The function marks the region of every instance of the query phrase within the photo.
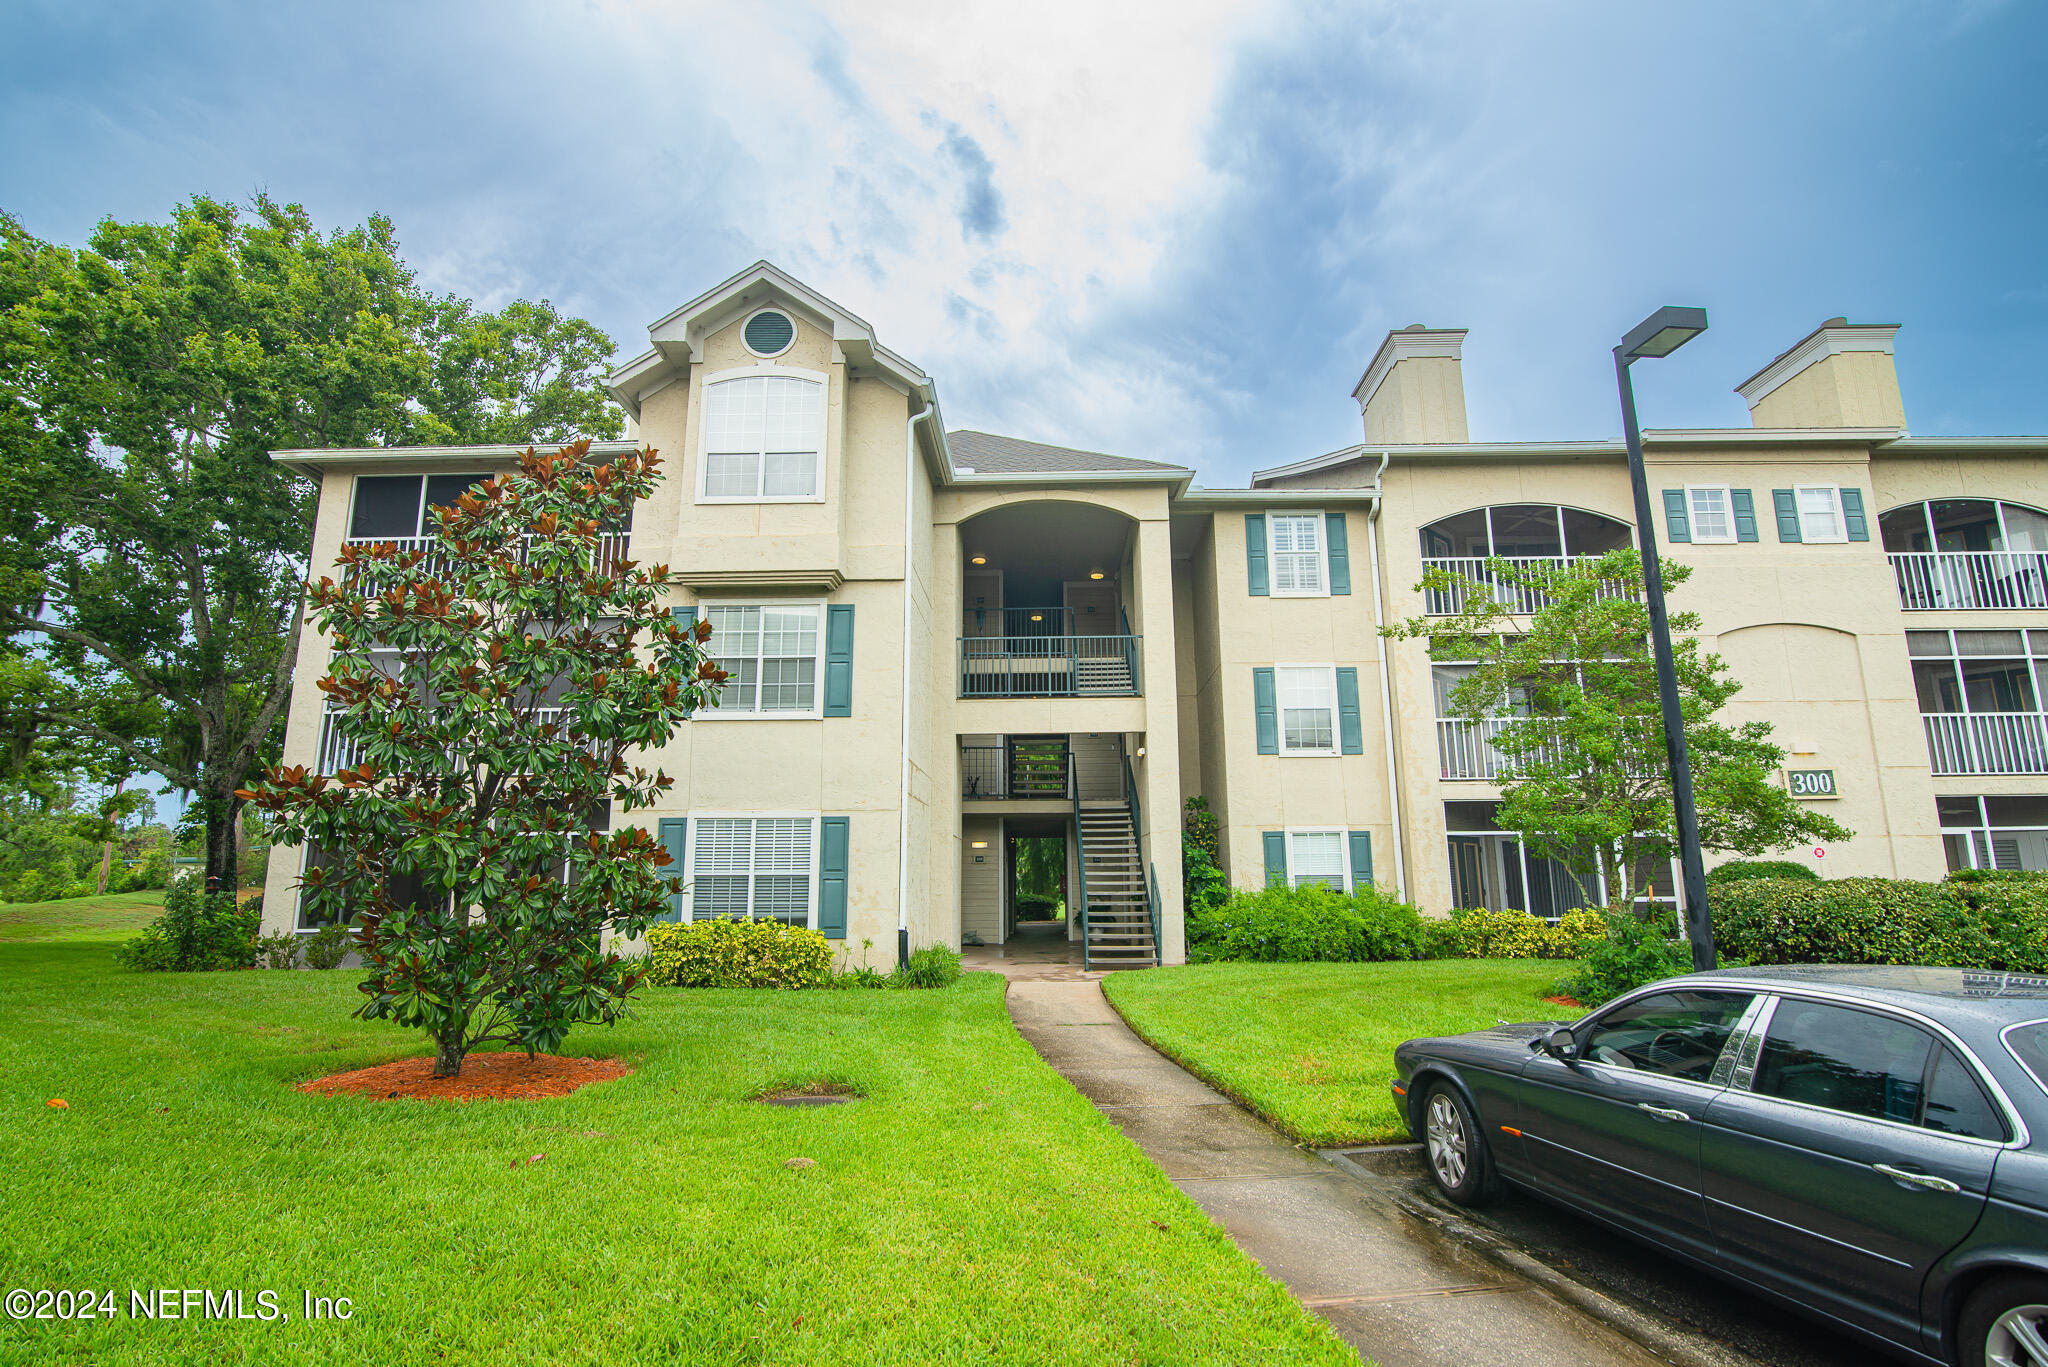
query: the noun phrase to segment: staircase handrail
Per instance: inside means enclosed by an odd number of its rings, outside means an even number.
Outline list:
[[[1162,956],[1160,934],[1160,914],[1156,880],[1156,865],[1148,861],[1146,867],[1146,896],[1152,929],[1155,967],[1162,962]]]
[[[1073,783],[1073,815],[1076,845],[1076,864],[1079,888],[1079,910],[1084,972],[1091,969],[1091,951],[1089,921],[1089,900],[1087,891],[1086,868],[1087,855],[1078,780]]]

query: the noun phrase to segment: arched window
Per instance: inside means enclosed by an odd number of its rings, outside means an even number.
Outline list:
[[[1880,519],[1881,535],[1899,583],[1902,605],[1906,610],[2048,608],[2048,513],[2020,504],[1990,499],[1947,499],[1910,503],[1884,513]]]
[[[749,373],[707,383],[702,424],[700,499],[709,502],[813,501],[819,498],[825,385],[819,380],[796,376]]]
[[[1632,545],[1631,525],[1594,512],[1555,505],[1497,505],[1456,514],[1425,526],[1420,532],[1424,559],[1482,559],[1492,556],[1515,558],[1557,558],[1599,555]]]

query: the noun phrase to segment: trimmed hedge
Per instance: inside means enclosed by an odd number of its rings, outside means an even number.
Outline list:
[[[1367,885],[1347,895],[1318,883],[1295,888],[1277,885],[1254,891],[1238,891],[1216,907],[1190,907],[1186,916],[1189,963],[1224,962],[1370,962],[1428,958],[1425,925],[1417,909]]]
[[[1575,959],[1588,946],[1606,937],[1606,920],[1599,911],[1579,910],[1564,913],[1554,925],[1522,909],[1455,909],[1446,920],[1431,927],[1441,957]]]
[[[1808,882],[1822,882],[1821,873],[1809,866],[1792,860],[1731,860],[1706,872],[1706,880],[1710,885],[1749,880],[1779,878]]]
[[[1989,878],[1928,883],[1878,878],[1851,878],[1816,883],[1784,879],[1745,881],[1718,887],[1712,899],[1716,943],[1724,955],[1750,963],[1912,964],[2048,973],[2048,880]]]
[[[649,927],[646,981],[656,985],[687,987],[787,988],[825,987],[830,981],[833,947],[819,931],[770,920],[707,919],[688,923],[661,922]]]

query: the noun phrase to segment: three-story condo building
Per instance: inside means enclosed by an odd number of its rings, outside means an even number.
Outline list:
[[[1516,905],[1545,915],[1619,896],[1530,855],[1492,820],[1500,773],[1486,730],[1442,714],[1459,667],[1377,634],[1381,624],[1456,609],[1415,587],[1430,563],[1477,570],[1489,556],[1558,563],[1633,542],[1626,458],[1620,441],[1474,442],[1467,437],[1459,330],[1408,328],[1389,333],[1358,384],[1361,444],[1260,472],[1247,489],[1202,489],[1168,451],[1112,456],[944,427],[932,378],[879,343],[864,320],[762,262],[652,323],[648,350],[609,377],[630,436],[665,455],[666,477],[620,537],[619,553],[674,568],[677,612],[709,617],[727,691],[650,759],[677,780],[661,808],[630,814],[664,840],[690,883],[675,916],[779,916],[887,960],[897,943],[1000,944],[1017,921],[1009,848],[1021,836],[1065,839],[1071,936],[1096,968],[1183,959],[1180,822],[1184,798],[1205,795],[1218,818],[1229,880],[1389,884],[1427,909]],[[1829,873],[1933,878],[1952,867],[2048,868],[2048,437],[1920,437],[1908,435],[1887,327],[1833,319],[1739,385],[1753,428],[1647,432],[1645,447],[1666,553],[1695,567],[1680,599],[1744,685],[1732,712],[1769,721],[1788,753],[1786,782],[1857,832],[1842,846],[1797,852]],[[429,536],[427,510],[517,456],[506,447],[280,451],[320,486],[311,566],[324,573],[345,542]],[[330,767],[340,758],[322,716],[326,643],[308,626],[288,724],[285,762]],[[297,925],[300,851],[280,851],[268,874],[266,929]],[[1666,876],[1636,895],[1673,896]]]

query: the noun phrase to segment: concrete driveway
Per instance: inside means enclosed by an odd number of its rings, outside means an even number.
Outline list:
[[[1327,1157],[1302,1149],[1143,1043],[1116,1015],[1094,980],[1011,980],[1008,1007],[1022,1035],[1270,1274],[1379,1367],[1471,1367],[1474,1363],[1555,1367],[1646,1367],[1659,1363],[1704,1367],[1758,1367],[1758,1360],[1710,1332],[1699,1332],[1521,1251],[1512,1235],[1460,1219],[1454,1207],[1433,1207],[1415,1187],[1420,1169],[1411,1155],[1354,1152]]]

